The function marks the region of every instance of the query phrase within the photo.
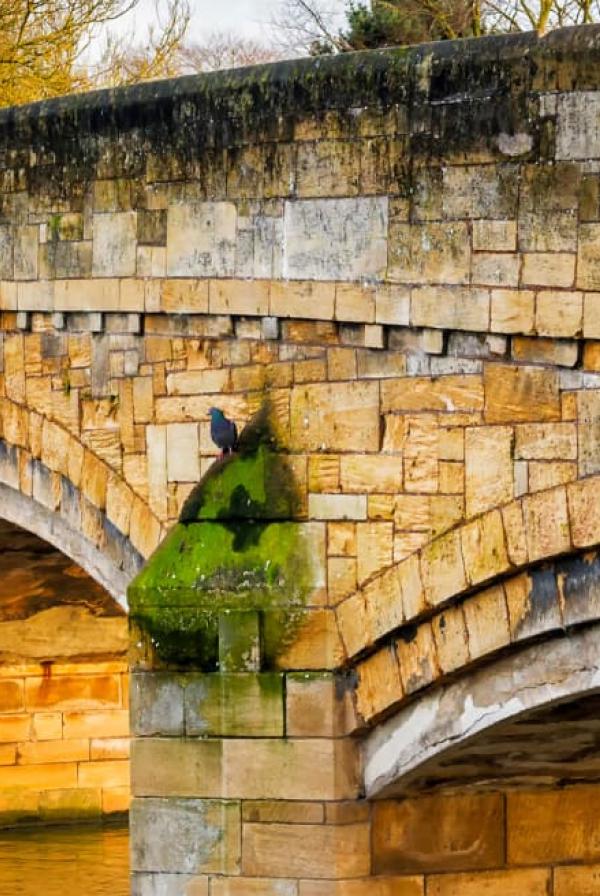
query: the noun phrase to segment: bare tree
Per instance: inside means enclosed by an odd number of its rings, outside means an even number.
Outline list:
[[[207,36],[205,40],[198,42],[188,43],[181,47],[178,55],[180,72],[184,74],[205,72],[271,62],[283,58],[280,49],[273,45],[267,45],[255,40],[245,38],[228,31],[216,31]]]
[[[272,17],[271,26],[276,41],[286,55],[304,55],[325,50],[332,52],[341,52],[353,49],[342,33],[343,18],[340,14],[339,4],[332,3],[331,0],[281,0]]]

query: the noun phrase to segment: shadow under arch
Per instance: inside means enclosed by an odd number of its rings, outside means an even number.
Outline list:
[[[76,563],[114,598],[124,610],[128,609],[126,591],[130,580],[142,566],[144,560],[127,539],[105,519],[104,524],[107,531],[106,550],[102,550],[95,545],[63,514],[50,510],[42,504],[5,484],[0,482],[0,517],[32,533],[55,547]]]

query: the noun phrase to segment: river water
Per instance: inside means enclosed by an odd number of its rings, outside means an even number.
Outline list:
[[[0,896],[129,896],[129,884],[128,829],[124,827],[65,826],[23,830],[0,830]]]

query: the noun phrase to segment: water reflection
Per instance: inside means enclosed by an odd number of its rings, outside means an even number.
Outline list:
[[[41,829],[0,831],[0,896],[110,896],[129,896],[129,881],[128,830],[124,827],[73,827],[53,827]]]

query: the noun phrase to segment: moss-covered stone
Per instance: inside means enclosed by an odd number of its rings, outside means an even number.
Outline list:
[[[244,655],[257,653],[255,621],[250,635],[235,646],[222,632],[221,658],[219,654],[219,625],[224,625],[228,614],[260,614],[261,662],[268,666],[291,642],[312,589],[313,575],[309,528],[293,519],[298,502],[297,487],[283,454],[279,454],[269,423],[268,403],[240,438],[239,453],[216,463],[192,493],[179,521],[129,588],[130,618],[151,641],[155,655],[164,663],[213,671],[223,664],[233,670]]]

